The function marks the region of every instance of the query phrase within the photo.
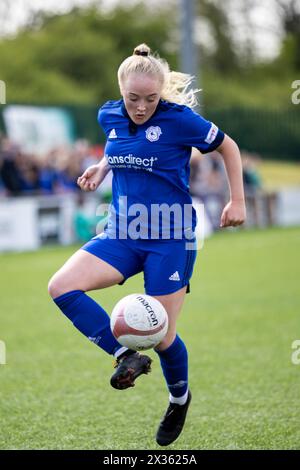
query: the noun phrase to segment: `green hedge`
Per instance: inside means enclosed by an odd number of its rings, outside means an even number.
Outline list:
[[[241,149],[257,153],[265,158],[283,160],[300,161],[300,106],[295,106],[288,110],[269,110],[237,108],[210,110],[206,118],[213,121],[236,141]]]
[[[300,161],[300,105],[294,105],[292,108],[284,110],[268,110],[239,108],[213,109],[210,108],[209,113],[205,114],[206,119],[211,120],[234,139],[238,144],[240,149],[254,152],[267,159],[272,159],[296,161]],[[104,143],[104,135],[97,122],[97,116],[98,106],[69,105],[62,107],[70,112],[73,117],[75,125],[75,133],[78,138],[86,138],[92,143]],[[1,105],[0,112],[0,129],[4,130],[4,124],[2,118],[2,111],[5,107]]]

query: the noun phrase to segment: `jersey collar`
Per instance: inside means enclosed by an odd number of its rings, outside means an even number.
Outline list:
[[[129,123],[129,132],[130,134],[134,134],[137,132],[138,126],[137,124],[133,122],[128,113],[126,109],[125,104],[123,99],[121,99],[121,110],[123,115],[128,119]],[[156,108],[153,114],[149,120],[151,120],[163,107],[163,105],[164,101],[160,99]]]

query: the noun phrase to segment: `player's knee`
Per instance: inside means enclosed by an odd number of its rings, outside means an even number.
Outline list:
[[[50,296],[54,299],[67,292],[72,289],[68,289],[64,282],[63,278],[58,274],[57,273],[53,275],[48,284],[48,292]]]
[[[167,333],[161,342],[157,345],[155,349],[162,351],[168,348],[174,342],[176,335],[176,331],[169,329]]]

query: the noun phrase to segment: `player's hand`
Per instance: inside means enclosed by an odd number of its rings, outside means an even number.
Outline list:
[[[85,191],[93,191],[97,189],[101,181],[101,170],[99,166],[100,165],[93,165],[89,167],[88,167],[81,176],[77,179],[77,183],[82,190]]]
[[[238,226],[244,223],[246,219],[246,210],[245,201],[243,200],[236,201],[232,200],[227,204],[223,210],[221,218],[220,227],[222,228],[232,226]]]

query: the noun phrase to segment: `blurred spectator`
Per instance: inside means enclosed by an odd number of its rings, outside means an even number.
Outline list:
[[[193,149],[191,159],[191,166],[190,189],[191,195],[198,199],[205,207],[205,212],[208,219],[213,228],[216,229],[219,227],[220,218],[222,210],[225,205],[228,185],[224,166],[220,155],[216,152],[212,152],[203,156],[197,149]]]
[[[262,181],[258,170],[258,166],[260,161],[259,156],[250,154],[251,153],[242,152],[243,175],[244,187],[246,195],[249,194],[253,195],[257,191],[262,188]]]
[[[247,209],[247,218],[246,225],[255,226],[266,226],[276,224],[277,196],[277,192],[265,190],[259,170],[259,166],[261,162],[261,158],[256,154],[242,151],[243,177],[246,201]]]
[[[83,192],[78,194],[77,207],[74,217],[74,229],[77,240],[82,242],[90,240],[96,233],[97,229],[101,232],[106,224],[108,219],[108,210],[107,203],[111,203],[111,198],[107,201],[102,197],[96,201]]]
[[[18,151],[15,156],[15,160],[20,180],[20,189],[21,193],[28,194],[32,194],[36,192],[39,188],[39,170],[38,165],[33,155],[27,155],[22,153]]]
[[[5,137],[1,139],[0,146],[0,175],[2,183],[8,194],[14,196],[20,194],[22,185],[21,176],[20,171],[18,170],[16,158],[17,156],[18,148],[14,145]]]
[[[6,137],[0,135],[0,197],[7,196],[42,195],[72,193],[80,194],[80,190],[76,183],[77,179],[88,166],[98,163],[103,156],[104,150],[102,145],[91,146],[86,139],[77,140],[71,147],[62,146],[42,155],[25,154],[19,146],[12,142]],[[210,227],[210,231],[218,229],[222,211],[229,197],[227,179],[223,161],[217,151],[204,155],[194,148],[192,152],[190,163],[190,190],[193,200],[204,204],[206,224]],[[264,191],[259,170],[260,159],[257,155],[242,151],[243,177],[247,208],[247,220],[246,225],[262,226],[274,223],[277,203],[277,194]],[[78,238],[82,240],[88,240],[94,233],[95,225],[100,219],[93,216],[95,209],[87,210],[83,203],[80,202],[75,220],[75,225]],[[111,184],[112,176],[110,172],[106,177],[97,193],[103,203],[112,201]]]
[[[228,201],[228,186],[226,174],[223,162],[221,157],[216,151],[209,154],[203,155],[197,150],[193,149],[191,160],[191,169],[190,188],[191,194],[205,206],[205,214],[213,230],[218,230],[220,218],[223,209]],[[243,169],[243,177],[247,210],[247,220],[245,226],[260,226],[271,225],[275,222],[276,202],[277,198],[276,193],[266,192],[263,188],[262,179],[259,172],[259,167],[260,159],[258,155],[243,151],[241,154]]]
[[[40,161],[39,178],[39,186],[41,194],[48,194],[55,193],[56,191],[58,174],[55,165],[55,160],[53,157],[53,152],[49,152],[48,154],[43,156]]]
[[[95,210],[91,213],[86,209],[85,204],[85,199],[83,193],[79,193],[78,198],[77,207],[76,211],[74,215],[74,227],[76,239],[79,241],[85,242],[89,240],[96,235],[96,225],[98,220],[94,214]]]
[[[7,138],[3,136],[0,140],[0,194],[10,196],[16,196],[38,194],[59,194],[69,192],[79,192],[80,190],[76,183],[77,179],[88,166],[99,162],[103,155],[103,147],[99,145],[91,147],[86,140],[77,140],[72,147],[62,147],[54,149],[50,152],[44,155],[31,155],[23,153],[21,149]]]

